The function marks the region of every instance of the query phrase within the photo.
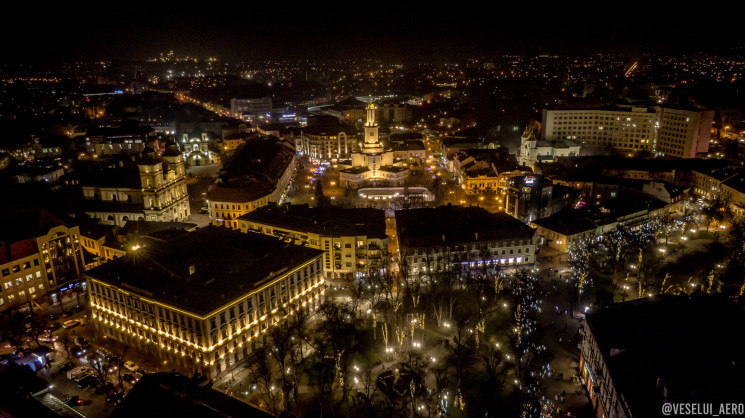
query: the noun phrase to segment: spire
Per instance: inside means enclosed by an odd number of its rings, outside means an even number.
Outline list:
[[[367,117],[366,126],[377,126],[376,120],[375,119],[376,107],[373,103],[371,94],[369,97],[369,104],[367,108]]]

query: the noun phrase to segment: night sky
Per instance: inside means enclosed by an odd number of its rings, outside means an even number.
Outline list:
[[[245,60],[275,58],[359,58],[372,56],[403,62],[439,61],[499,53],[555,53],[582,54],[596,52],[672,52],[710,50],[745,45],[745,36],[735,10],[688,8],[681,3],[671,7],[650,6],[625,2],[600,2],[579,6],[567,2],[546,8],[535,1],[520,7],[506,7],[493,1],[489,7],[453,1],[437,7],[433,1],[426,6],[379,2],[355,2],[356,6],[328,6],[328,1],[296,6],[287,1],[254,6],[244,2],[242,7],[233,7],[223,2],[202,2],[200,7],[190,7],[188,2],[153,7],[146,3],[104,2],[82,6],[66,3],[39,11],[35,4],[26,6],[2,25],[3,59],[7,62],[30,61],[60,61],[106,59],[143,59],[171,49],[181,56],[188,55],[203,58],[214,56],[224,60]],[[368,3],[374,9],[364,10]]]

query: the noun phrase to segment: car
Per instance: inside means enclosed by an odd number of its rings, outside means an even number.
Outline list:
[[[63,328],[68,329],[73,328],[79,325],[80,325],[80,321],[76,319],[72,320],[69,320],[63,323],[62,326]]]
[[[81,357],[87,353],[87,349],[82,347],[77,346],[71,348],[71,353],[76,357]]]
[[[58,372],[61,373],[71,370],[75,367],[75,365],[71,360],[60,365],[58,369]]]
[[[54,336],[47,332],[48,333],[41,334],[38,339],[39,339],[40,342],[52,342],[57,340],[59,338],[56,336]]]
[[[82,404],[81,400],[79,396],[75,395],[76,396],[71,396],[66,398],[64,401],[65,404],[69,406],[76,406]]]
[[[209,212],[208,208],[204,207],[202,208],[200,208],[198,212],[200,214],[208,214]]]
[[[124,374],[122,377],[123,380],[128,383],[134,385],[139,379],[130,374]]]
[[[50,320],[54,321],[55,320],[58,318],[58,315],[54,313],[50,313],[49,316]]]
[[[88,347],[89,346],[89,342],[82,337],[79,336],[74,339],[74,343],[78,346],[84,348]]]
[[[79,305],[74,308],[74,312],[78,313],[81,312],[82,312],[83,308],[81,305]]]
[[[71,316],[72,314],[72,312],[68,309],[64,309],[66,310],[63,310],[62,316],[66,318]]]
[[[48,331],[53,331],[59,329],[61,326],[59,322],[53,322],[49,324],[47,328]]]
[[[133,372],[140,372],[141,368],[133,362],[131,361],[127,361],[124,363],[124,367]]]
[[[77,384],[77,387],[81,389],[86,387],[90,385],[89,384],[90,380],[87,378],[83,378],[79,380]]]

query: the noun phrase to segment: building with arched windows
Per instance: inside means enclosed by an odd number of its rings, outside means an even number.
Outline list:
[[[209,146],[209,139],[207,133],[195,131],[189,134],[182,134],[181,145],[183,152],[183,158],[186,165],[191,166],[196,166],[214,164],[219,164],[219,154],[211,150]]]
[[[149,147],[141,157],[130,163],[120,162],[118,166],[87,172],[68,182],[76,183],[82,186],[84,200],[84,211],[92,217],[100,219],[102,223],[123,226],[128,220],[161,221],[184,221],[189,217],[190,213],[183,157],[173,140],[169,140],[164,153],[160,157]]]
[[[367,184],[374,185],[381,185],[402,186],[409,175],[409,169],[400,163],[394,163],[394,151],[385,149],[379,138],[379,126],[376,120],[376,106],[371,102],[367,108],[367,120],[364,127],[364,140],[359,146],[359,151],[351,153],[351,163],[339,172],[340,184],[345,187],[360,187]]]

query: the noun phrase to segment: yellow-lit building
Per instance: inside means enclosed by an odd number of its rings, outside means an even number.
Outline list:
[[[311,311],[319,304],[325,294],[321,251],[285,243],[277,239],[257,234],[245,234],[225,228],[209,226],[164,242],[153,242],[120,259],[111,261],[85,273],[89,286],[93,321],[97,332],[138,348],[153,350],[158,357],[183,369],[200,372],[213,379],[223,376],[245,361],[268,329],[299,310]]]
[[[0,223],[0,290],[0,312],[25,305],[33,305],[34,301],[50,293],[54,304],[59,301],[59,292],[66,290],[78,283],[85,264],[81,245],[79,227],[68,224],[44,210],[17,211],[8,217],[6,222]]]
[[[239,229],[238,220],[240,216],[273,202],[280,202],[291,183],[296,167],[295,155],[288,143],[271,139],[252,139],[240,146],[236,151],[232,159],[228,162],[219,182],[213,185],[207,193],[207,203],[210,219],[212,225],[220,225],[235,229]]]
[[[337,207],[319,208],[312,208],[307,205],[270,205],[256,210],[240,217],[238,221],[241,232],[254,232],[277,237],[283,240],[323,251],[323,270],[326,278],[365,276],[369,271],[385,268],[388,244],[388,240],[385,230],[385,214],[383,210],[364,208],[354,208],[346,209]]]

